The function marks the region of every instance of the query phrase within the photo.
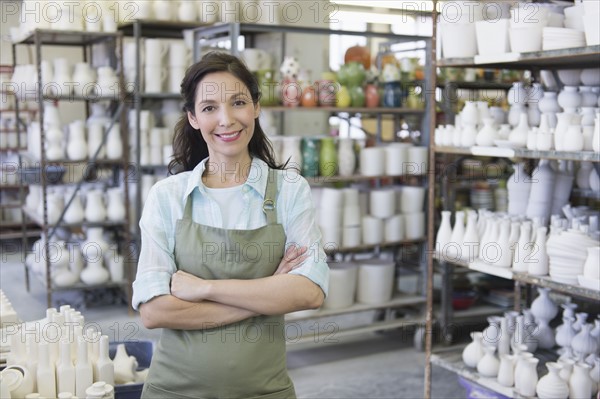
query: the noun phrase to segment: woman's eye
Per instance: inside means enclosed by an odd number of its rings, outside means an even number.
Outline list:
[[[213,106],[207,106],[202,109],[202,112],[209,112],[214,110],[216,108]]]
[[[234,103],[235,106],[242,106],[247,104],[248,103],[244,100],[236,100]]]

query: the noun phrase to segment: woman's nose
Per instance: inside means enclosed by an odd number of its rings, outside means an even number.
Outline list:
[[[221,107],[221,108],[219,124],[222,126],[231,126],[234,122],[234,120],[230,107],[226,106]]]

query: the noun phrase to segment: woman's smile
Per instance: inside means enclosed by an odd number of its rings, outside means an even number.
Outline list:
[[[242,132],[242,130],[238,130],[240,131],[236,131],[227,133],[216,134],[214,134],[222,140],[220,141],[228,142],[232,142],[236,140],[241,136]]]

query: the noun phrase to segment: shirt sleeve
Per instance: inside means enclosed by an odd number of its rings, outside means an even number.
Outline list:
[[[146,200],[139,224],[141,231],[141,245],[136,276],[133,286],[133,292],[132,305],[134,309],[138,310],[140,304],[144,303],[157,296],[170,294],[170,282],[171,276],[176,270],[175,262],[172,247],[171,249],[161,210],[161,206],[155,185],[150,191]]]
[[[287,222],[285,226],[286,234],[286,246],[291,245],[307,246],[310,256],[305,260],[301,266],[291,271],[290,274],[303,275],[319,286],[327,297],[329,278],[329,269],[326,260],[327,259],[323,248],[321,233],[315,218],[315,210],[309,184],[304,178],[299,175],[292,181],[282,183],[291,186],[290,204],[287,214]]]

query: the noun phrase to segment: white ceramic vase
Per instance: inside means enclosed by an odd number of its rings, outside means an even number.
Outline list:
[[[522,148],[526,147],[527,142],[527,138],[529,131],[529,126],[527,117],[527,113],[522,112],[519,117],[519,122],[517,126],[512,130],[509,136],[509,140],[515,147]]]
[[[479,361],[484,355],[482,341],[483,336],[481,332],[471,332],[472,342],[468,344],[465,348],[462,353],[462,357],[463,361],[467,366],[472,368],[476,368]]]
[[[97,189],[92,189],[87,192],[86,196],[85,213],[85,217],[86,221],[91,222],[101,222],[105,220],[107,212],[105,207],[103,198],[104,194],[103,190]]]
[[[476,139],[476,144],[479,146],[493,146],[494,142],[497,138],[497,131],[494,125],[494,119],[490,118],[485,118],[481,121],[483,122],[483,126],[477,134]]]
[[[560,364],[553,362],[549,362],[545,364],[549,372],[539,380],[536,387],[537,397],[540,399],[567,399],[569,395],[569,385],[560,377],[559,373],[562,368]]]
[[[518,393],[526,397],[534,397],[536,393],[536,388],[538,380],[537,365],[539,363],[539,359],[532,357],[531,358],[521,359],[522,365],[519,372],[520,373],[515,375],[519,382]]]
[[[591,332],[593,325],[589,324],[583,324],[580,331],[573,338],[571,345],[572,349],[577,353],[582,355],[586,357],[591,354],[596,352],[598,348],[598,342],[597,338],[592,336]]]
[[[109,272],[103,266],[103,262],[102,258],[92,262],[88,261],[86,266],[81,273],[80,278],[84,284],[92,286],[99,285],[105,283],[109,280],[110,276]]]
[[[550,289],[542,287],[537,287],[538,295],[531,305],[531,311],[536,319],[537,321],[541,320],[549,322],[558,314],[558,307],[550,297],[549,295]]]
[[[484,377],[491,378],[496,378],[498,375],[500,363],[495,354],[496,347],[490,346],[483,346],[484,355],[477,364],[477,370],[480,375]]]
[[[356,166],[356,158],[354,150],[354,141],[350,138],[340,138],[338,146],[338,172],[340,176],[353,176]]]
[[[556,344],[562,347],[570,347],[573,339],[577,333],[573,327],[574,318],[568,317],[567,318],[563,317],[563,324],[562,324],[556,328],[555,337]]]
[[[549,270],[549,260],[546,248],[546,239],[547,227],[539,227],[537,230],[536,239],[533,251],[531,256],[529,260],[528,273],[535,276],[544,276],[548,274]]]
[[[107,219],[111,221],[122,221],[125,219],[126,213],[123,190],[119,187],[115,187],[107,189],[107,197],[108,197],[106,209]]]
[[[521,224],[519,238],[517,246],[515,248],[513,260],[513,270],[517,272],[528,272],[528,265],[527,261],[531,252],[533,246],[531,240],[531,223],[527,222]]]
[[[572,373],[569,379],[569,398],[576,399],[587,399],[591,397],[593,389],[592,387],[593,381],[590,375],[591,367],[587,364],[578,362],[574,364]]]
[[[506,354],[500,354],[500,361],[498,373],[497,380],[502,386],[508,387],[512,387],[514,384],[515,373],[514,370],[516,361],[516,357],[514,355]]]
[[[443,255],[445,252],[450,241],[452,233],[451,218],[451,211],[441,211],[441,221],[440,225],[436,234],[436,238],[435,247],[437,252]]]
[[[467,223],[463,240],[461,247],[461,252],[464,259],[470,262],[474,260],[477,256],[479,252],[479,238],[477,226],[478,216],[476,211],[471,210],[467,212]]]

